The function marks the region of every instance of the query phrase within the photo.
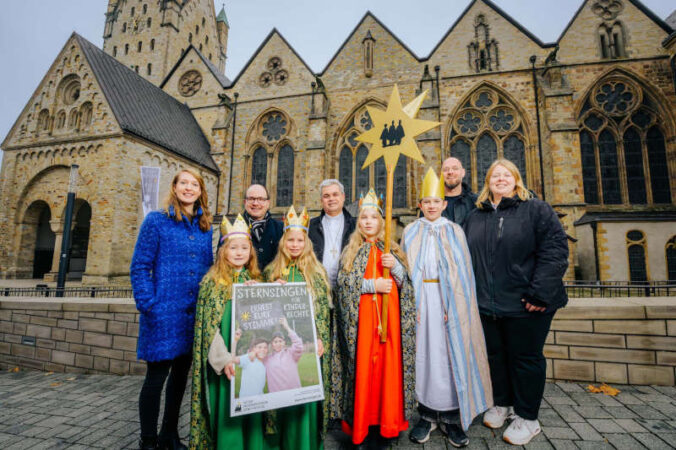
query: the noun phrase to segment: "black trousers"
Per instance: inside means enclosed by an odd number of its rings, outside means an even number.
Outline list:
[[[545,388],[546,372],[546,360],[543,354],[543,348],[554,314],[533,313],[527,318],[496,317],[481,314],[481,318],[486,342],[495,406],[513,406],[516,414],[526,420],[536,420]]]
[[[167,360],[156,362],[148,362],[146,376],[139,397],[139,407],[141,431],[141,437],[157,437],[157,427],[162,390],[167,376],[168,380],[165,395],[165,405],[164,414],[160,436],[178,435],[178,422],[181,402],[186,388],[186,383],[192,360],[192,354],[178,356],[172,360]]]

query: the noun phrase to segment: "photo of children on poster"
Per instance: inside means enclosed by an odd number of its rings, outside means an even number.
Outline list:
[[[231,352],[235,355],[236,376],[231,380],[231,417],[323,400],[324,396],[319,359],[316,353],[316,331],[311,297],[305,283],[260,283],[247,286],[240,284],[233,285],[232,346]]]

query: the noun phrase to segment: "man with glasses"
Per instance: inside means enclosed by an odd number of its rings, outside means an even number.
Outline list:
[[[272,219],[269,210],[270,202],[268,192],[266,188],[259,184],[253,184],[246,190],[245,199],[245,212],[243,216],[251,228],[251,236],[254,247],[257,252],[258,264],[261,271],[273,260],[277,253],[279,243],[283,233],[283,226],[282,222]]]
[[[448,219],[462,226],[469,215],[476,207],[475,203],[478,196],[470,191],[470,187],[463,180],[465,175],[465,171],[460,160],[453,157],[449,157],[442,163],[442,175],[444,179],[445,189],[445,198],[447,206],[442,215]]]
[[[326,179],[319,185],[320,190],[322,209],[321,215],[310,220],[308,235],[313,244],[313,248],[318,260],[321,261],[327,273],[331,287],[335,287],[339,266],[340,256],[351,235],[355,228],[355,219],[344,207],[345,198],[344,185],[335,179]]]

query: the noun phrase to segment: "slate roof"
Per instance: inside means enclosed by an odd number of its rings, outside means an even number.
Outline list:
[[[120,126],[123,130],[160,146],[215,172],[219,172],[218,167],[211,157],[209,143],[187,105],[181,103],[112,57],[78,34],[73,33],[83,52]]]

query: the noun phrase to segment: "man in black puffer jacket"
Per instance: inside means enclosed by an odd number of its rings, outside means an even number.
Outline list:
[[[442,214],[446,218],[462,226],[469,215],[476,207],[475,203],[478,196],[471,192],[469,185],[462,181],[465,175],[465,171],[459,159],[451,157],[445,160],[442,165],[442,175],[444,179],[446,207]]]

